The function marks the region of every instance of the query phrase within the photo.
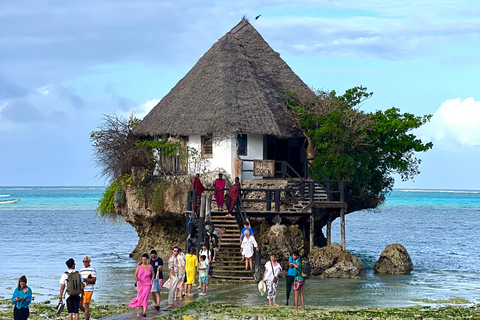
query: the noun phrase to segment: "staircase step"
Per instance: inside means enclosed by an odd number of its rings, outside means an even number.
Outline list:
[[[249,281],[254,281],[253,275],[250,277],[241,277],[235,276],[221,275],[215,276],[217,275],[211,275],[211,278],[221,279],[236,280],[240,282]]]
[[[246,271],[242,270],[220,269],[222,268],[212,268],[212,271],[216,272],[214,273],[220,275],[220,274],[237,275],[251,275],[253,274],[251,270]]]

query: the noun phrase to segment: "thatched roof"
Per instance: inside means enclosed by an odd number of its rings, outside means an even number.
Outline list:
[[[225,135],[235,133],[254,133],[285,138],[300,136],[300,132],[295,128],[290,114],[283,104],[283,90],[291,90],[302,96],[313,94],[306,84],[301,80],[269,45],[245,18],[240,23],[213,45],[187,74],[145,117],[135,129],[136,135],[158,135],[162,134],[183,135],[193,135],[214,134]]]

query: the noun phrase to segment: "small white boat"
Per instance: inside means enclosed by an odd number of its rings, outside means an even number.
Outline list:
[[[9,195],[0,195],[0,204],[4,204],[15,203],[19,202],[21,200],[18,198],[11,198],[11,196]]]

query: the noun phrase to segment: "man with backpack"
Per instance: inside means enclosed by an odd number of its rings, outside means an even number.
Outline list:
[[[68,320],[73,320],[73,315],[75,315],[75,320],[79,320],[79,316],[80,294],[83,292],[81,287],[83,280],[81,274],[77,271],[75,271],[75,260],[71,258],[66,261],[67,268],[68,266],[68,271],[63,273],[59,281],[60,285],[60,296],[59,303],[63,303],[62,297],[65,292],[66,303],[68,312]]]

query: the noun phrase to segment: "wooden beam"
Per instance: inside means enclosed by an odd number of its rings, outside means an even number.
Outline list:
[[[331,237],[332,233],[331,228],[331,217],[329,214],[329,217],[327,221],[326,230],[326,236],[327,245],[331,245]]]
[[[314,227],[314,223],[315,221],[314,216],[312,213],[310,216],[310,251],[312,251],[314,247],[314,238],[315,234]]]
[[[343,250],[346,250],[345,232],[345,209],[342,208],[340,211],[341,227],[341,246]]]

